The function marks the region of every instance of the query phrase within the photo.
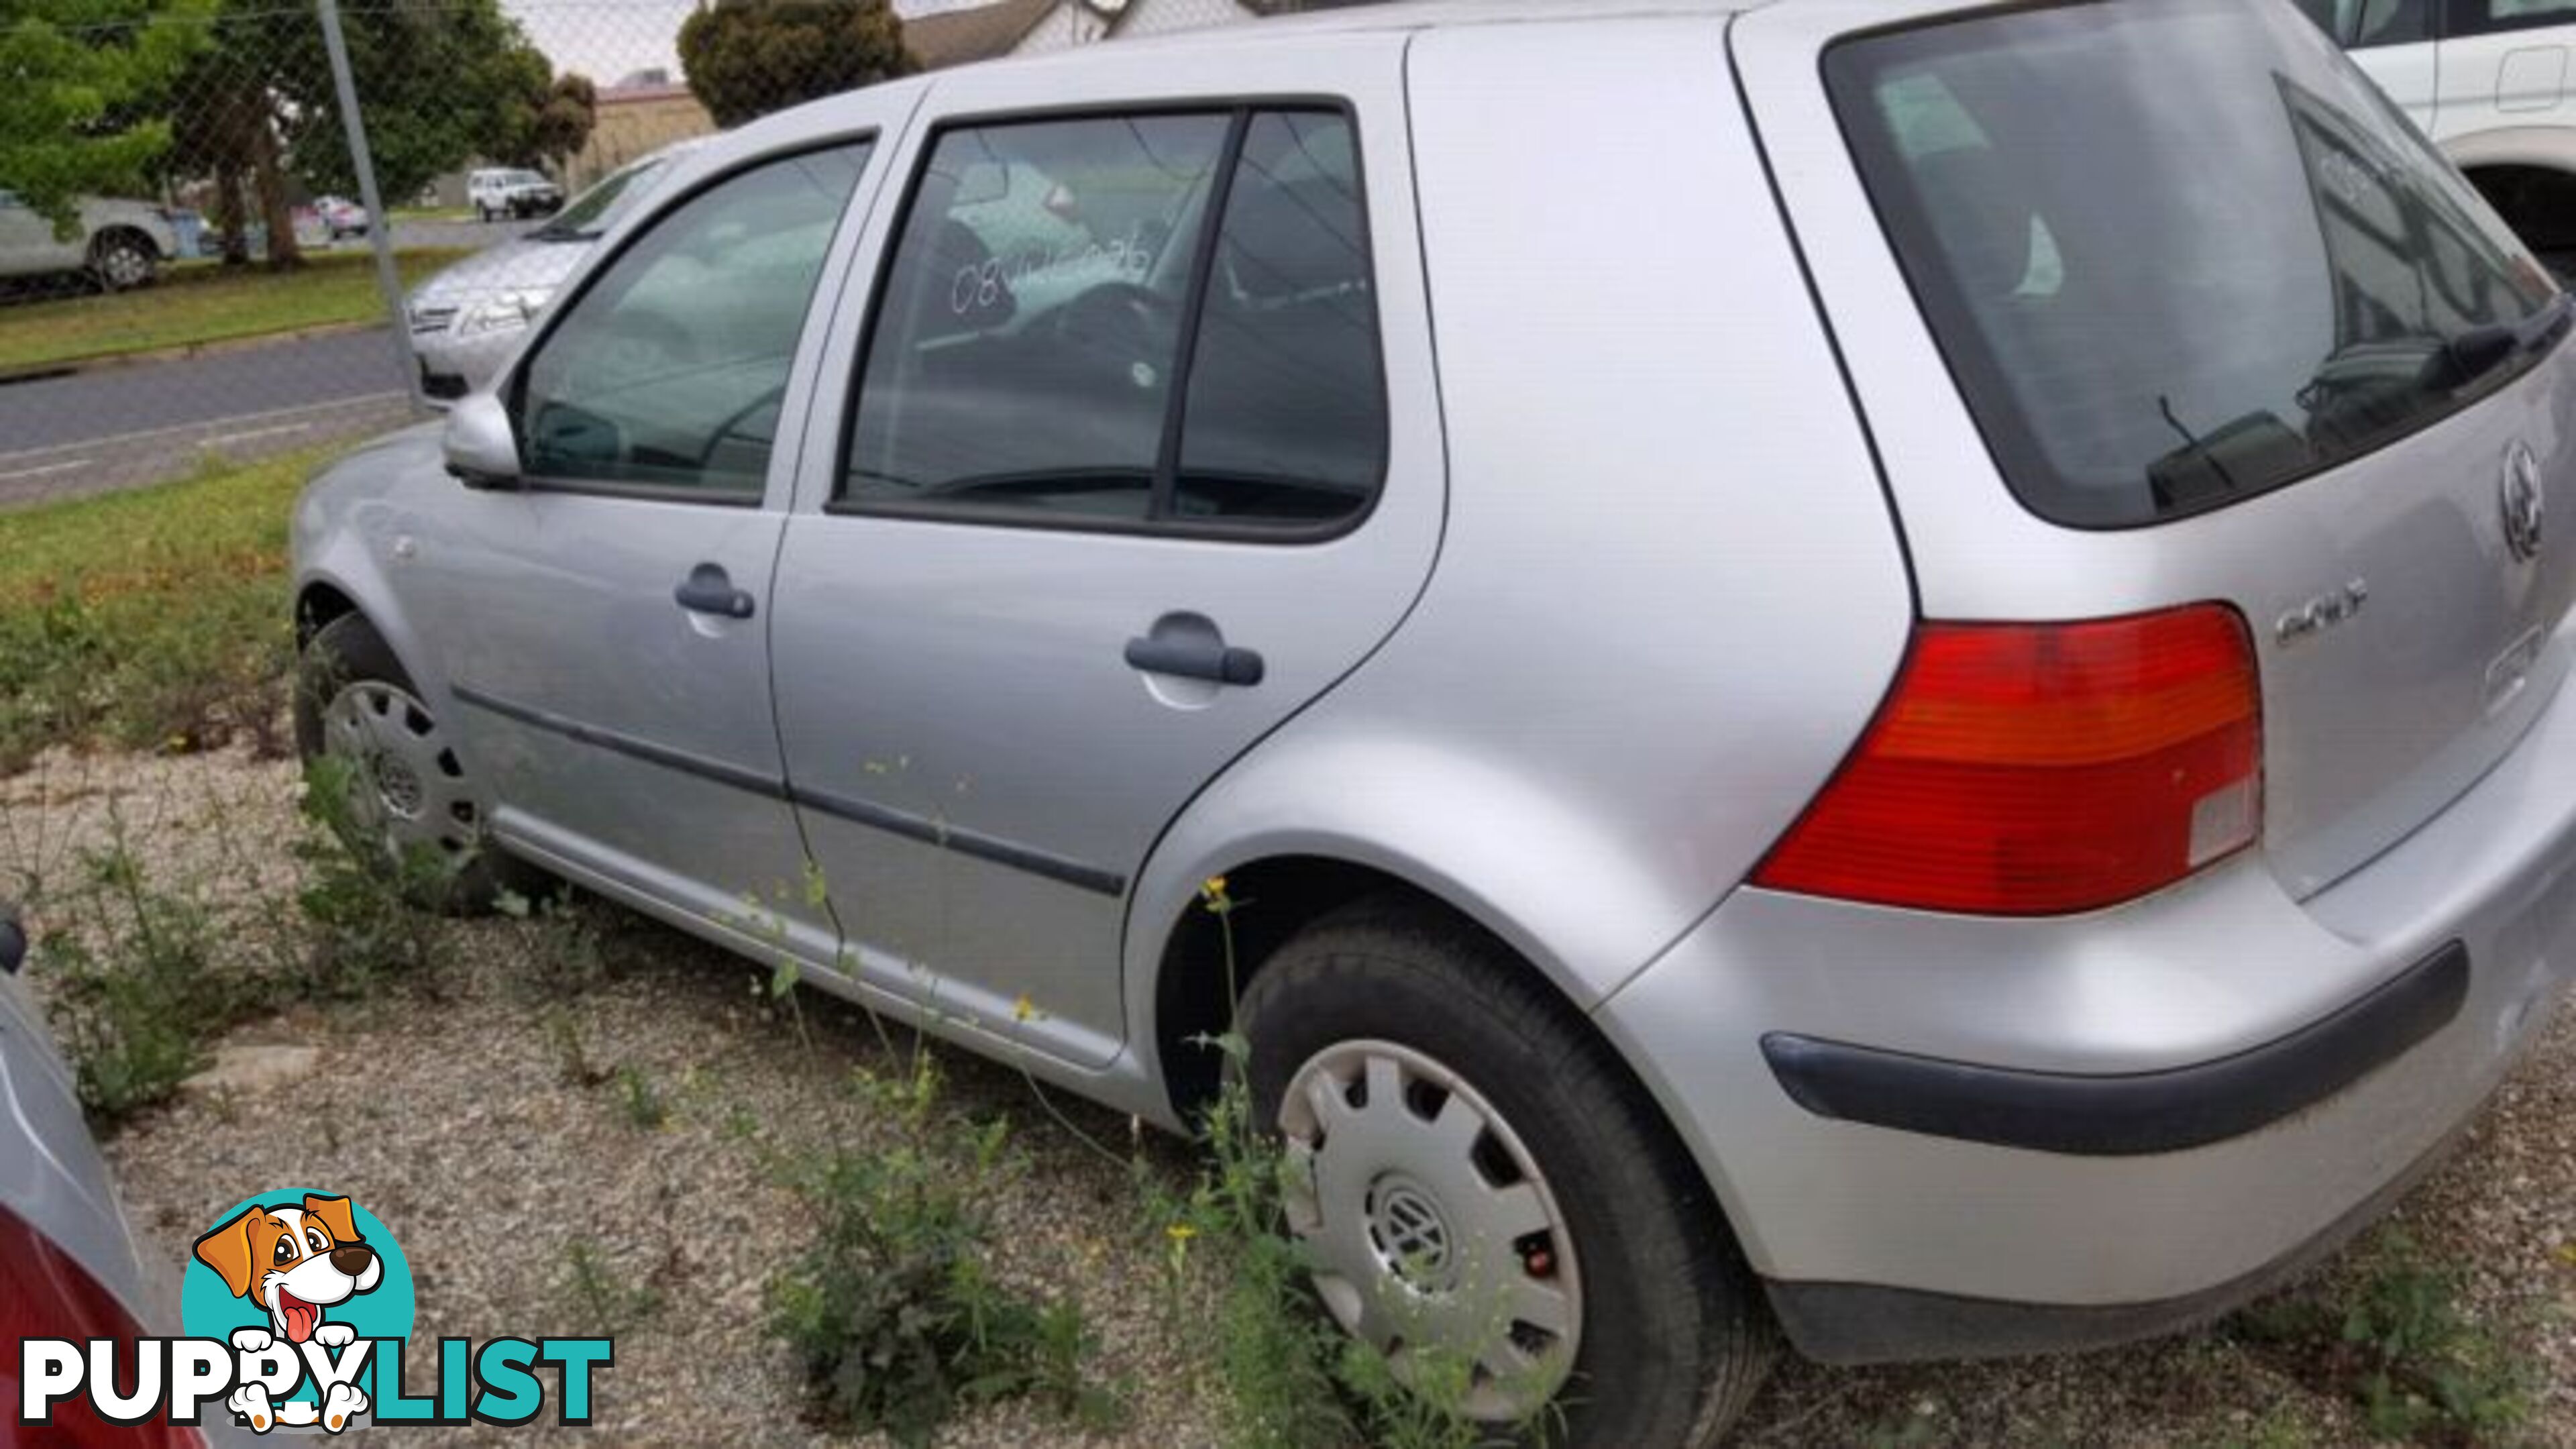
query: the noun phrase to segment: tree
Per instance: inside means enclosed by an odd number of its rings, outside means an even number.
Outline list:
[[[921,67],[904,43],[900,23],[888,0],[713,0],[712,5],[702,2],[681,26],[677,46],[689,88],[720,127],[730,127],[791,105],[917,72]]]
[[[558,168],[584,147],[596,120],[596,85],[585,75],[567,72],[539,86],[524,97],[513,125],[513,138],[508,145],[489,154],[496,160],[517,166]]]
[[[293,232],[288,180],[298,177],[314,191],[351,195],[358,191],[321,29],[309,8],[266,0],[221,0],[212,44],[174,88],[178,139],[173,163],[215,180],[217,222],[226,232],[228,260],[247,260],[243,222],[255,211],[267,226],[270,265],[291,268],[302,259]],[[409,198],[434,177],[478,157],[506,157],[539,132],[556,84],[551,65],[493,0],[443,0],[437,5],[346,6],[341,20],[381,198]],[[568,110],[551,123],[558,142],[573,119]]]
[[[78,198],[85,194],[140,191],[171,141],[171,126],[143,103],[166,90],[205,42],[204,21],[215,0],[0,0],[0,130],[0,183],[49,221],[65,239],[78,234]]]

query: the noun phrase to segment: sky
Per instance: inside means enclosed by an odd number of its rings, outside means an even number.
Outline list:
[[[557,70],[583,72],[604,87],[640,69],[663,68],[675,82],[682,76],[674,45],[681,22],[695,6],[695,0],[504,0],[504,8],[518,19],[536,45],[547,54]],[[984,0],[897,0],[896,11],[906,16],[968,6]]]

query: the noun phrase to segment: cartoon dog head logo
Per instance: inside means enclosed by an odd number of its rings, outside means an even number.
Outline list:
[[[217,1273],[231,1293],[266,1311],[277,1336],[297,1345],[311,1339],[329,1307],[375,1289],[383,1277],[383,1262],[355,1225],[349,1199],[307,1193],[299,1203],[253,1204],[197,1239],[193,1256]]]

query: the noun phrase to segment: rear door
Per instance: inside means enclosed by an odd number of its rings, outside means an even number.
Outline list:
[[[2289,5],[2221,0],[2044,7],[1945,19],[1930,5],[1829,0],[1752,12],[1734,39],[1766,145],[1887,465],[1929,617],[1964,619],[2088,619],[2220,599],[2239,610],[2255,644],[2263,688],[2263,850],[2286,890],[2307,897],[2403,837],[2507,752],[2558,688],[2576,553],[2538,520],[2576,504],[2576,387],[2547,277],[2476,196]],[[2171,76],[2193,75],[2193,106],[2172,106]]]
[[[2432,130],[2437,138],[2518,125],[2565,125],[2570,119],[2571,56],[2576,54],[2576,0],[2443,0],[2446,32],[2442,45],[2440,110]]]
[[[909,189],[869,246],[884,257],[872,307],[849,298],[835,384],[807,444],[808,489],[788,523],[776,591],[777,698],[791,791],[864,979],[1076,1062],[1105,1062],[1124,1040],[1119,961],[1129,884],[1164,825],[1227,763],[1360,663],[1402,616],[1425,580],[1439,533],[1443,485],[1403,133],[1400,36],[1205,52],[1179,77],[1149,54],[1090,57],[1078,70],[966,72],[939,82],[897,172]]]

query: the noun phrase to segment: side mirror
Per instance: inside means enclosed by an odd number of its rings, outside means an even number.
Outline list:
[[[521,467],[511,421],[501,401],[491,393],[477,392],[458,400],[450,412],[442,442],[446,470],[469,488],[496,490],[514,489],[519,482]]]

